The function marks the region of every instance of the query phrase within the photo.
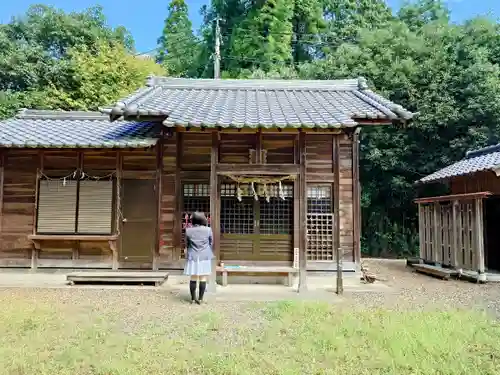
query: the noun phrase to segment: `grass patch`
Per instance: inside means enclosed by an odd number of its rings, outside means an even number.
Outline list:
[[[100,375],[123,374],[137,375],[148,374],[263,374],[335,374],[350,375],[415,374],[484,375],[500,373],[500,355],[497,348],[500,341],[500,327],[482,314],[462,311],[440,312],[406,312],[350,310],[320,303],[288,302],[266,304],[234,305],[234,309],[245,309],[252,321],[241,318],[235,322],[231,310],[214,307],[208,312],[203,307],[184,315],[185,306],[180,306],[178,314],[164,323],[149,318],[145,307],[142,324],[124,329],[127,309],[87,311],[77,310],[70,305],[63,305],[17,301],[4,306],[0,311],[0,374]]]

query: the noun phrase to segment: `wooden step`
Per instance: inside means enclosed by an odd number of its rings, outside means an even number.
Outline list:
[[[120,283],[149,284],[153,284],[156,286],[162,285],[168,278],[168,272],[140,271],[98,271],[92,272],[74,272],[67,275],[67,281],[74,283]]]
[[[447,280],[448,279],[452,276],[456,276],[458,275],[458,271],[453,269],[443,268],[443,267],[425,264],[414,264],[413,267],[417,272],[434,276],[442,278]]]

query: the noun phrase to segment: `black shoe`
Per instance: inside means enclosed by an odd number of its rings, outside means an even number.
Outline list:
[[[204,302],[201,300],[195,300],[195,303],[199,305],[200,305]]]

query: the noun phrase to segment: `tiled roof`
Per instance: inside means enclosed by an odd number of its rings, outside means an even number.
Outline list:
[[[0,122],[0,147],[42,148],[137,148],[150,147],[156,143],[154,122],[122,121],[110,122],[109,117],[98,112],[82,112],[74,111],[70,112],[58,111],[30,110],[22,110],[17,116]]]
[[[455,163],[429,175],[419,180],[418,182],[423,183],[436,182],[436,181],[448,179],[454,177],[471,174],[482,171],[494,170],[500,168],[500,144],[490,146],[476,150],[467,152],[465,158]]]
[[[271,128],[300,127],[313,128],[352,127],[358,124],[355,120],[368,119],[377,119],[389,122],[396,120],[410,120],[415,114],[369,90],[364,79],[320,81],[308,80],[227,80],[150,77],[147,85],[117,103],[114,107],[102,109],[104,113],[110,114],[110,119],[154,116],[165,117],[164,124],[168,126],[229,127],[258,127]]]

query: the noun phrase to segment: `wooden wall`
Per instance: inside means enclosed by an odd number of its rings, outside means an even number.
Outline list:
[[[32,243],[26,238],[35,232],[37,169],[50,178],[59,178],[70,174],[80,167],[88,175],[100,177],[115,173],[119,167],[124,178],[154,179],[156,175],[156,155],[154,150],[124,150],[119,152],[112,150],[87,150],[83,151],[69,150],[32,150],[11,149],[2,151],[3,167],[3,190],[1,202],[0,259],[0,266],[31,266]],[[61,241],[46,241],[37,255],[37,267],[85,267],[108,268],[112,265],[111,249],[106,241],[80,243]]]
[[[494,194],[500,194],[500,177],[497,177],[495,173],[491,171],[487,171],[481,172],[471,175],[467,176],[461,176],[453,178],[450,182],[450,186],[451,194],[459,194],[481,192],[488,191]]]
[[[353,180],[354,176],[353,171],[353,153],[352,140],[345,134],[306,134],[306,140],[307,166],[306,173],[308,185],[319,184],[331,184],[333,189],[335,179],[334,156],[335,138],[338,138],[339,150],[339,203],[340,245],[342,249],[344,261],[354,261],[354,232],[353,224],[354,220],[353,203]]]
[[[44,150],[42,157],[39,150],[3,149],[0,195],[0,210],[2,214],[0,222],[0,266],[30,266],[32,245],[26,237],[34,232],[35,218],[36,172],[39,167],[48,177],[60,177],[73,172],[80,164],[85,172],[94,175],[104,175],[114,172],[120,167],[121,178],[156,179],[157,150],[153,148],[145,150],[87,150],[83,151],[61,150]],[[161,161],[162,173],[161,177],[162,191],[159,220],[159,268],[182,267],[181,224],[178,216],[181,211],[182,182],[209,182],[212,138],[210,132],[186,132],[175,133],[164,141]],[[345,261],[354,261],[353,194],[353,157],[352,140],[344,134],[321,134],[307,133],[305,138],[306,148],[306,180],[308,184],[331,184],[333,189],[335,168],[334,161],[336,140],[338,140],[339,168],[339,208],[340,244],[343,248]],[[267,150],[266,158],[268,164],[289,164],[298,163],[298,133],[220,133],[219,159],[221,163],[244,164],[249,162],[250,148]],[[111,253],[107,243],[82,243],[75,258],[74,244],[57,242],[42,250],[39,255],[39,266],[64,266],[93,265],[97,267],[111,267]]]

